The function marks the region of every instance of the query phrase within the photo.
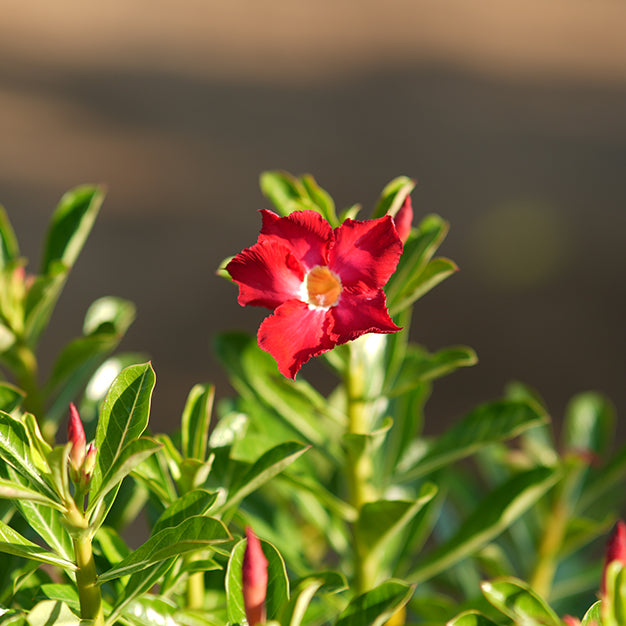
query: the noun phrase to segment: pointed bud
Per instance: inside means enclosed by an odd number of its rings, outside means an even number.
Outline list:
[[[616,525],[607,543],[606,553],[601,586],[601,595],[604,596],[606,592],[606,575],[607,569],[612,562],[618,561],[626,565],[626,524],[623,520],[619,520]]]
[[[265,621],[266,617],[265,601],[268,581],[268,574],[267,570],[268,562],[262,550],[261,543],[250,527],[246,527],[247,544],[244,555],[242,570],[242,581],[244,605],[246,616],[249,626],[254,626]]]
[[[407,195],[402,205],[394,217],[394,222],[399,238],[403,244],[406,242],[409,236],[413,219],[413,213],[411,199],[409,195]]]
[[[82,481],[86,486],[89,482],[96,463],[97,449],[92,441],[89,445],[82,465],[81,471]]]
[[[581,623],[579,619],[569,615],[565,615],[564,617],[563,615],[562,621],[568,626],[580,626]]]
[[[68,427],[68,441],[72,443],[70,454],[70,461],[72,468],[75,472],[79,471],[83,463],[86,452],[86,439],[82,423],[78,412],[74,404],[71,402],[69,406],[70,412]]]

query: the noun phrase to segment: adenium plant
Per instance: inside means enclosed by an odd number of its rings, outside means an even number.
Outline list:
[[[218,272],[237,286],[239,304],[269,308],[256,337],[234,330],[215,336],[215,353],[231,379],[234,395],[214,404],[215,388],[207,383],[194,384],[182,406],[180,425],[173,433],[150,433],[148,425],[155,377],[151,364],[115,350],[134,317],[133,304],[115,297],[100,298],[87,311],[82,332],[62,349],[49,373],[39,368],[39,337],[50,326],[55,303],[96,219],[104,196],[101,188],[85,186],[68,192],[52,215],[38,274],[29,272],[6,212],[0,211],[0,583],[0,623],[33,626],[255,625],[302,626],[430,625],[621,626],[626,623],[625,523],[617,521],[602,563],[602,546],[623,509],[626,447],[614,449],[615,414],[610,401],[591,391],[572,398],[557,438],[540,395],[525,385],[513,382],[499,399],[471,409],[438,437],[424,435],[429,400],[439,378],[476,363],[476,354],[464,345],[430,351],[410,340],[412,311],[419,298],[458,270],[453,261],[436,255],[449,226],[435,214],[416,219],[410,196],[415,182],[403,176],[389,182],[369,217],[356,204],[338,212],[330,195],[311,177],[266,171],[260,185],[273,210],[263,210],[258,242],[222,263]],[[322,393],[305,380],[309,359],[321,357],[334,383],[330,393]],[[142,512],[147,528],[137,549],[127,544],[127,530]]]

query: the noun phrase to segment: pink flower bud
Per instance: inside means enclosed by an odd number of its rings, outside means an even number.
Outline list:
[[[69,406],[70,412],[68,427],[68,439],[72,444],[70,452],[70,460],[72,468],[75,472],[79,471],[83,463],[86,452],[86,439],[82,423],[78,412],[74,404],[71,402]]]
[[[607,543],[606,553],[601,586],[601,595],[604,596],[606,592],[606,575],[607,569],[612,562],[618,561],[626,565],[626,524],[623,520],[619,520],[616,525]]]
[[[92,441],[89,445],[81,468],[82,480],[83,484],[88,484],[91,478],[91,475],[95,467],[96,461],[97,449]]]
[[[569,615],[566,615],[562,617],[562,621],[568,626],[580,626],[581,623],[579,619]]]
[[[249,626],[254,626],[266,620],[266,613],[265,602],[268,580],[268,574],[267,570],[268,562],[262,550],[261,543],[250,527],[246,527],[247,544],[244,555],[242,570],[242,581],[244,605],[246,616]]]
[[[402,205],[394,217],[394,222],[399,238],[403,244],[406,242],[409,236],[413,219],[413,213],[411,199],[409,195],[407,195]]]

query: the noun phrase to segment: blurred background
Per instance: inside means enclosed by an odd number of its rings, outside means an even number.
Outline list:
[[[188,391],[195,382],[213,381],[224,396],[229,387],[210,351],[211,337],[223,330],[241,328],[254,332],[266,311],[239,308],[234,287],[214,274],[221,259],[255,243],[261,219],[255,210],[268,206],[257,187],[260,171],[277,168],[312,173],[342,207],[361,201],[366,216],[386,182],[401,173],[419,180],[412,199],[417,218],[433,211],[451,221],[451,232],[441,252],[457,262],[462,270],[417,304],[412,337],[432,350],[460,342],[476,348],[481,362],[438,383],[429,410],[431,432],[483,401],[497,397],[510,380],[526,381],[540,391],[558,420],[573,393],[593,388],[609,395],[622,415],[626,407],[626,262],[626,4],[621,0],[452,0],[182,1],[134,0],[31,2],[0,0],[0,196],[33,269],[38,267],[47,220],[63,192],[80,182],[104,182],[109,193],[93,232],[68,283],[43,344],[48,365],[62,344],[79,333],[86,307],[100,295],[117,295],[135,301],[139,315],[121,348],[150,354],[158,375],[153,414],[156,429],[174,430]],[[305,365],[302,375],[322,376],[320,364]]]

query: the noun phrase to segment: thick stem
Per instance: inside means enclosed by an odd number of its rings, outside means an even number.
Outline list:
[[[93,626],[104,626],[104,617],[101,592],[97,579],[97,573],[93,556],[91,537],[87,531],[87,523],[84,516],[73,506],[68,514],[67,520],[73,528],[73,543],[75,555],[76,571],[76,581],[80,604],[81,614],[81,619],[93,620]]]
[[[187,609],[201,609],[204,605],[205,586],[204,577],[204,572],[195,572],[189,576],[187,583]]]
[[[351,359],[345,375],[345,385],[347,401],[348,433],[357,435],[368,434],[366,411],[364,374],[363,365],[351,349]],[[372,489],[370,481],[373,471],[371,460],[367,453],[359,452],[349,449],[346,455],[346,473],[349,485],[349,501],[359,513],[364,504],[372,500]],[[362,593],[370,589],[375,581],[376,565],[369,556],[368,546],[362,544],[353,525],[352,531],[355,583],[357,593]]]

